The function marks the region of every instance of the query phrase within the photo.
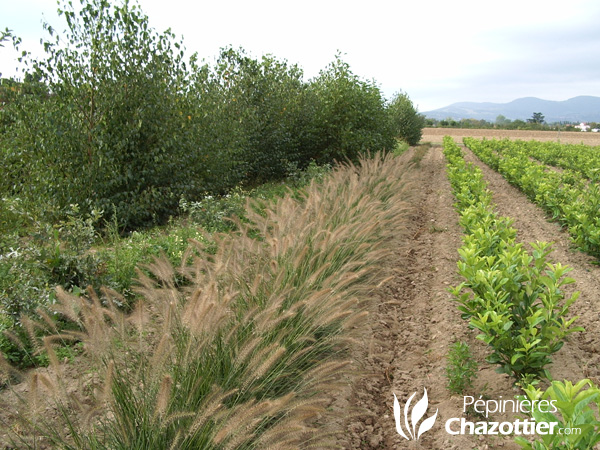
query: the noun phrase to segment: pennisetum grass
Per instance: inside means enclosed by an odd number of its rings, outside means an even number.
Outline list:
[[[166,258],[160,258],[147,268],[151,276],[138,272],[140,302],[129,315],[112,306],[119,303],[119,294],[110,290],[80,298],[59,290],[55,313],[78,324],[79,331],[63,332],[58,338],[83,341],[90,367],[99,374],[95,385],[75,392],[56,376],[33,375],[21,432],[15,434],[15,443],[25,447],[79,449],[280,449],[325,445],[328,437],[311,426],[312,420],[324,413],[326,402],[336,395],[350,369],[350,351],[369,308],[369,295],[384,278],[380,267],[387,254],[385,242],[402,230],[410,179],[400,158],[379,155],[337,168],[322,183],[312,183],[298,196],[287,195],[258,212],[252,204],[247,205],[249,224],[238,222],[238,232],[216,236],[216,254],[206,255],[198,242],[192,242],[180,268],[173,268]],[[51,354],[54,337],[43,342]],[[57,366],[57,357],[49,358]]]

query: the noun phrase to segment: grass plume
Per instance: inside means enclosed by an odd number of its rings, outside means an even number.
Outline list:
[[[386,241],[402,231],[408,208],[405,200],[411,180],[403,161],[390,155],[363,158],[358,165],[342,165],[321,182],[308,185],[299,196],[291,193],[267,206],[247,205],[248,224],[239,222],[236,232],[214,236],[217,251],[209,255],[201,251],[201,244],[193,241],[177,269],[162,257],[147,267],[150,276],[139,271],[137,293],[141,300],[128,315],[118,309],[119,294],[109,290],[79,298],[59,290],[56,312],[79,325],[80,331],[66,332],[65,338],[82,340],[90,364],[100,375],[96,392],[77,399],[65,390],[53,406],[61,411],[58,420],[29,420],[25,424],[29,433],[43,436],[44,444],[53,448],[120,449],[173,448],[184,449],[227,449],[300,448],[306,443],[318,447],[319,433],[311,428],[311,419],[324,413],[326,403],[339,391],[341,376],[350,369],[349,354],[369,308],[369,295],[385,278],[380,266],[387,256]],[[31,444],[24,433],[16,437],[24,446]],[[331,438],[323,434],[323,445]]]

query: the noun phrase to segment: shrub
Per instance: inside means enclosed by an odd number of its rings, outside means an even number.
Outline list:
[[[197,151],[201,153],[206,169],[205,191],[212,195],[224,194],[241,182],[252,185],[269,180],[283,178],[286,174],[286,165],[291,162],[305,168],[311,157],[305,154],[306,125],[311,119],[311,112],[306,109],[306,85],[302,79],[302,72],[299,67],[267,55],[258,60],[251,57],[242,49],[225,48],[221,51],[214,67],[192,65],[192,89],[189,94],[191,109],[190,122],[192,126],[190,133]]]
[[[539,436],[536,441],[532,442],[519,436],[515,437],[515,441],[525,450],[593,450],[600,441],[600,421],[598,415],[598,408],[600,404],[600,390],[590,379],[582,379],[574,385],[569,381],[553,381],[550,387],[543,391],[533,386],[529,386],[524,389],[528,397],[521,397],[520,400],[538,401],[538,406],[531,408],[530,417],[536,422],[559,423],[554,433]],[[541,412],[540,401],[551,402],[557,411],[551,412]],[[569,429],[567,432],[558,430]]]
[[[560,264],[550,264],[547,260],[551,250],[551,244],[540,242],[531,245],[533,250],[531,256],[520,244],[515,242],[516,232],[511,226],[511,219],[497,216],[480,169],[464,162],[461,149],[447,135],[444,139],[444,152],[448,160],[448,175],[457,200],[456,206],[461,215],[460,222],[465,230],[458,268],[465,281],[451,290],[457,301],[463,318],[469,320],[470,326],[482,332],[476,337],[487,343],[493,352],[486,358],[488,362],[501,365],[497,371],[512,374],[520,383],[532,383],[538,377],[549,375],[545,368],[551,361],[550,356],[562,347],[567,336],[571,333],[584,330],[573,325],[576,318],[568,319],[570,306],[578,297],[578,291],[566,297],[562,287],[575,282],[565,275],[572,269]]]
[[[44,208],[61,215],[69,204],[79,204],[83,211],[104,210],[108,215],[115,209],[123,227],[132,228],[160,221],[176,212],[180,195],[199,192],[198,178],[192,175],[197,164],[197,154],[191,150],[185,136],[188,125],[187,112],[180,108],[179,101],[187,88],[182,52],[175,50],[180,44],[173,41],[174,36],[169,32],[158,34],[148,26],[148,21],[138,8],[126,2],[119,6],[111,6],[107,0],[84,0],[78,13],[69,2],[58,11],[67,20],[68,30],[64,36],[59,36],[50,25],[45,25],[52,41],[45,41],[46,59],[33,62],[35,73],[46,86],[47,95],[22,95],[13,105],[15,123],[10,127],[12,138],[9,151],[14,161],[21,161],[19,187],[19,193],[36,202],[43,198]]]
[[[392,129],[396,136],[410,145],[416,145],[420,142],[422,135],[422,130],[425,125],[425,117],[419,113],[406,93],[397,93],[387,107]]]
[[[336,55],[336,59],[311,82],[310,89],[315,99],[316,110],[313,119],[310,144],[314,149],[315,159],[319,162],[328,162],[350,160],[357,160],[358,156],[369,151],[393,151],[395,147],[394,134],[387,119],[385,103],[379,88],[372,82],[362,80],[351,71],[349,65],[341,59],[341,55]]]

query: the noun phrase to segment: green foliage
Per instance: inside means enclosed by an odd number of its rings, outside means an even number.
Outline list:
[[[397,141],[396,146],[393,152],[395,156],[399,156],[406,152],[409,148],[409,144],[404,141],[398,140]]]
[[[565,299],[562,287],[575,281],[564,276],[571,269],[560,264],[547,263],[547,257],[551,251],[549,243],[532,244],[532,255],[525,251],[522,245],[515,242],[516,232],[512,227],[510,219],[498,217],[493,210],[490,194],[478,168],[465,164],[461,150],[449,137],[444,142],[446,156],[449,160],[448,173],[457,201],[457,207],[461,216],[460,221],[465,230],[458,269],[465,281],[451,290],[457,301],[463,318],[469,321],[470,326],[482,332],[476,337],[491,346],[492,352],[487,358],[488,362],[500,365],[499,372],[512,374],[518,381],[525,380],[531,382],[538,377],[547,375],[545,368],[551,361],[550,356],[561,348],[567,335],[584,329],[572,325],[576,318],[567,319],[570,306],[578,298],[578,292]]]
[[[552,219],[557,221],[568,230],[574,243],[582,250],[596,257],[600,257],[600,219],[598,212],[600,205],[600,188],[596,182],[598,175],[598,157],[596,148],[584,146],[572,146],[549,143],[529,142],[502,140],[479,141],[472,138],[465,138],[464,142],[481,160],[500,173],[512,184],[518,187],[534,202],[542,207]],[[564,170],[559,172],[531,159],[533,158],[551,164],[560,165]]]
[[[425,117],[419,113],[406,93],[398,93],[393,98],[387,107],[393,131],[397,137],[412,146],[416,145],[420,142],[422,135],[422,130],[425,125]]]
[[[188,202],[183,199],[180,202],[180,207],[183,212],[187,214],[191,220],[202,225],[204,229],[210,232],[224,232],[229,231],[235,228],[235,223],[230,219],[234,217],[242,217],[245,211],[245,195],[237,189],[231,193],[219,198],[208,195],[196,202]]]
[[[372,82],[362,80],[350,70],[350,66],[337,55],[334,61],[311,82],[309,94],[315,97],[315,111],[309,134],[311,140],[312,156],[318,163],[349,160],[356,161],[359,156],[367,152],[392,151],[395,147],[394,133],[390,126],[384,100],[378,87]]]
[[[598,417],[598,408],[600,404],[600,390],[588,379],[584,379],[574,385],[569,381],[554,381],[544,392],[532,386],[525,387],[528,400],[549,401],[556,406],[557,412],[541,412],[539,408],[532,408],[531,417],[537,422],[558,423],[558,427],[553,434],[546,434],[538,437],[537,441],[531,442],[521,437],[515,437],[515,441],[525,450],[593,450],[600,441],[600,421]],[[558,430],[569,429],[568,433],[558,433]]]
[[[113,7],[107,0],[91,0],[83,2],[78,12],[69,4],[62,5],[58,12],[66,19],[68,30],[64,36],[58,35],[50,25],[45,26],[51,40],[45,42],[46,60],[34,61],[35,72],[46,87],[48,95],[22,96],[14,107],[15,124],[10,128],[14,140],[9,148],[10,156],[22,162],[18,193],[35,202],[43,199],[45,209],[60,216],[69,204],[78,204],[86,213],[93,210],[116,211],[124,227],[135,227],[158,221],[175,212],[180,194],[198,191],[196,178],[191,176],[196,156],[184,138],[187,120],[178,106],[178,100],[186,89],[183,56],[171,33],[158,34],[149,28],[147,19],[138,8],[127,3]]]
[[[301,188],[307,186],[311,181],[322,182],[328,174],[330,174],[332,170],[332,164],[327,164],[319,165],[312,159],[309,164],[305,169],[301,170],[294,164],[290,163],[287,168],[288,175],[287,180],[294,188]]]
[[[62,35],[46,23],[49,38],[44,44],[46,59],[32,62],[32,71],[21,84],[7,84],[0,93],[9,100],[0,120],[4,132],[0,142],[0,162],[10,170],[0,184],[0,194],[19,196],[48,220],[62,219],[69,204],[78,204],[83,212],[104,211],[105,217],[117,216],[122,231],[164,222],[178,211],[179,198],[199,201],[203,195],[224,195],[240,184],[249,186],[286,177],[289,167],[306,168],[311,160],[323,163],[356,158],[360,153],[394,149],[395,144],[380,89],[372,82],[362,81],[339,57],[315,79],[305,83],[301,68],[268,55],[256,60],[240,49],[223,48],[213,67],[199,63],[195,54],[186,63],[183,46],[169,30],[161,34],[150,28],[147,17],[131,2],[113,5],[106,0],[82,0],[78,9],[69,2],[60,5],[59,14],[67,20],[67,31]]]
[[[533,378],[546,375],[544,368],[552,362],[550,356],[561,348],[567,335],[584,329],[572,326],[576,318],[567,319],[570,305],[578,298],[577,292],[565,300],[562,287],[575,281],[563,276],[569,269],[559,264],[551,265],[545,260],[550,251],[548,243],[540,243],[534,246],[533,256],[528,255],[521,246],[500,241],[502,248],[488,256],[477,256],[488,254],[485,247],[476,247],[466,242],[460,251],[462,260],[459,264],[459,272],[468,280],[453,290],[460,305],[459,309],[465,318],[470,320],[470,325],[482,332],[478,337],[493,349],[493,353],[487,358],[488,362],[501,365],[500,371],[513,375],[519,380],[525,377]],[[474,294],[458,293],[465,288]]]
[[[477,374],[478,365],[471,352],[469,345],[464,342],[457,341],[452,344],[447,356],[446,376],[447,380],[447,388],[452,392],[459,394],[464,394],[465,390],[473,387],[473,381]]]
[[[256,60],[247,55],[242,49],[225,48],[221,52],[213,69],[208,66],[198,67],[193,63],[193,89],[189,94],[191,108],[190,119],[193,137],[205,161],[207,182],[205,190],[211,194],[224,194],[241,182],[252,184],[285,177],[287,164],[295,163],[302,167],[307,166],[310,156],[306,151],[308,134],[307,128],[313,114],[307,103],[307,86],[302,79],[303,73],[299,67],[277,59],[269,55]]]

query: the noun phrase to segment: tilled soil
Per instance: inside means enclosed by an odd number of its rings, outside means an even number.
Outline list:
[[[419,171],[419,181],[412,200],[414,212],[409,223],[409,238],[392,243],[394,255],[386,269],[395,276],[376,294],[377,306],[370,318],[371,334],[365,338],[368,342],[367,356],[363,362],[366,374],[352,386],[349,410],[355,414],[347,423],[345,436],[340,443],[344,449],[520,449],[510,436],[449,435],[444,426],[448,418],[463,417],[470,421],[513,421],[524,416],[513,413],[491,414],[488,419],[464,410],[464,397],[448,392],[445,371],[449,346],[457,340],[467,341],[480,365],[474,387],[463,394],[485,399],[511,399],[520,392],[507,375],[496,374],[495,367],[483,362],[488,353],[486,345],[475,339],[476,333],[462,320],[448,288],[461,282],[456,265],[463,232],[458,223],[458,215],[452,206],[454,201],[445,171],[445,161],[440,147],[433,146],[414,170]],[[587,377],[598,383],[600,379],[599,363],[600,267],[592,264],[593,258],[571,249],[569,236],[556,225],[547,221],[542,211],[500,176],[467,152],[467,159],[481,167],[492,191],[500,214],[512,218],[520,240],[524,242],[547,241],[555,242],[552,260],[574,267],[570,274],[577,282],[573,289],[581,291],[581,296],[572,307],[572,315],[580,316],[578,323],[586,328],[586,333],[576,333],[554,357],[550,371],[554,379],[576,381]],[[402,411],[402,425],[406,434],[403,414],[406,401],[416,392],[408,412],[423,395],[427,388],[429,407],[423,419],[438,413],[435,425],[416,442],[406,440],[396,432],[393,409],[393,394],[397,395]]]

